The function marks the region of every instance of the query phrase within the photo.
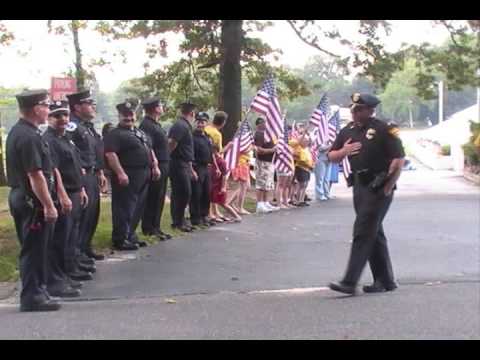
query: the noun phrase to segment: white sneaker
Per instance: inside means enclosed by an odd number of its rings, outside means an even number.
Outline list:
[[[273,211],[271,210],[264,205],[266,204],[262,202],[258,202],[260,203],[257,203],[256,213],[269,213]]]
[[[266,208],[270,210],[271,211],[279,211],[280,209],[281,208],[271,205],[268,201],[264,203]]]

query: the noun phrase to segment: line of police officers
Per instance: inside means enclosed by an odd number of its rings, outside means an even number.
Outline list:
[[[172,226],[183,231],[192,231],[193,226],[185,221],[184,211],[192,198],[192,183],[196,199],[206,198],[205,178],[208,165],[212,163],[211,142],[204,134],[205,117],[197,116],[197,128],[194,137],[192,124],[195,119],[195,105],[188,103],[181,104],[181,115],[170,130],[168,137],[158,122],[163,108],[158,98],[147,99],[143,103],[146,115],[138,129],[134,126],[137,101],[129,100],[117,105],[119,116],[118,126],[106,134],[103,141],[94,128],[95,104],[88,90],[68,95],[68,102],[50,103],[47,90],[32,90],[16,95],[21,117],[7,136],[6,151],[8,183],[10,187],[9,204],[21,246],[20,259],[20,274],[22,285],[20,300],[21,311],[48,311],[60,309],[60,305],[54,297],[73,297],[81,295],[82,280],[90,280],[95,269],[95,261],[103,257],[94,253],[91,244],[99,218],[100,192],[106,185],[104,156],[111,171],[112,199],[112,248],[119,250],[135,250],[147,244],[138,239],[135,232],[141,219],[144,234],[154,235],[163,241],[170,236],[161,231],[160,224],[169,172],[172,186],[171,203]],[[351,253],[345,276],[340,282],[329,284],[332,290],[354,295],[363,267],[369,262],[375,283],[364,288],[365,292],[393,291],[397,286],[394,277],[382,223],[393,199],[393,193],[404,162],[403,146],[395,131],[373,117],[374,109],[380,101],[370,94],[353,94],[351,107],[353,121],[340,131],[328,155],[330,160],[339,162],[348,155],[353,173],[349,180],[354,189],[354,205],[356,216]],[[205,220],[208,203],[200,200],[201,204],[190,206],[192,221]],[[49,129],[42,135],[38,127],[49,118]]]
[[[191,181],[198,177],[193,168],[193,146],[192,127],[195,105],[188,103],[181,104],[182,115],[173,126],[168,137],[158,120],[164,109],[159,98],[149,98],[142,103],[146,114],[138,129],[134,124],[138,101],[130,99],[116,106],[119,116],[119,124],[102,138],[94,129],[95,103],[88,89],[67,96],[68,100],[51,103],[46,90],[28,90],[16,96],[21,116],[8,135],[6,149],[8,183],[10,187],[9,204],[21,247],[19,267],[22,286],[20,297],[20,311],[50,311],[59,309],[58,297],[76,297],[81,295],[82,281],[91,280],[96,269],[94,260],[102,260],[103,256],[92,251],[92,240],[99,220],[100,204],[100,193],[106,189],[107,180],[104,174],[105,167],[111,170],[112,206],[112,247],[116,250],[135,250],[148,244],[139,240],[135,232],[141,220],[143,233],[165,241],[172,236],[162,231],[160,222],[165,201],[169,172],[172,182],[172,225],[184,231],[193,230],[184,220],[184,211],[191,198]],[[49,126],[43,134],[38,127],[48,121]]]

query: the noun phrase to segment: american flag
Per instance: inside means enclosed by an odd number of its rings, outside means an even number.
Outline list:
[[[328,142],[332,143],[334,142],[337,135],[340,130],[340,111],[338,110],[329,118],[328,123]]]
[[[277,172],[292,174],[294,170],[294,162],[292,150],[288,144],[288,131],[286,126],[284,126],[284,136],[280,137],[277,145],[274,161],[273,159],[274,166]]]
[[[252,101],[250,108],[266,117],[266,123],[265,140],[268,142],[273,141],[280,138],[284,131],[284,124],[278,100],[275,85],[271,74],[264,82],[262,86]]]
[[[290,138],[293,139],[297,139],[299,136],[296,125],[296,121],[294,121],[292,125],[292,129],[290,134]]]
[[[320,128],[322,133],[321,135],[325,139],[327,133],[326,122],[327,117],[329,113],[329,103],[328,99],[327,94],[324,94],[321,99],[319,103],[313,112],[309,120],[309,124],[316,128]]]
[[[342,161],[343,173],[346,181],[352,172],[351,170],[350,163],[348,159],[348,156],[346,156]]]
[[[232,145],[233,144],[225,154],[225,159],[227,166],[227,170],[229,171],[235,168],[238,162],[239,154],[248,150],[249,146],[254,142],[252,133],[251,128],[247,120],[244,120],[240,126],[232,141]]]

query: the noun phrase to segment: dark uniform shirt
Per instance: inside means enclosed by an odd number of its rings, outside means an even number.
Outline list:
[[[63,135],[58,135],[53,127],[48,127],[42,138],[47,141],[50,147],[53,165],[60,172],[65,190],[73,192],[81,190],[83,183],[83,177],[79,150],[69,138],[67,134]]]
[[[265,149],[270,149],[274,147],[274,143],[271,141],[269,142],[265,142],[265,136],[264,138],[265,132],[263,131],[256,131],[255,133],[254,140],[254,145]],[[272,162],[273,158],[273,153],[271,154],[258,154],[256,155],[257,159],[261,161]]]
[[[73,131],[69,132],[72,140],[80,151],[82,164],[82,167],[88,170],[93,168],[98,169],[104,169],[103,147],[103,143],[100,135],[96,131],[92,122],[82,120],[71,114],[70,120],[76,124],[77,128]]]
[[[203,131],[199,130],[195,130],[193,133],[194,151],[194,158],[195,156],[194,163],[196,165],[207,165],[212,163],[212,141],[210,137]]]
[[[171,138],[177,142],[177,146],[171,154],[171,159],[180,161],[189,162],[194,161],[194,151],[193,142],[192,127],[190,123],[185,118],[181,117],[176,121],[170,129],[168,137]]]
[[[152,163],[151,148],[151,143],[149,137],[142,131],[136,127],[132,129],[124,127],[118,126],[105,135],[104,143],[105,153],[112,152],[116,153],[123,168],[141,168],[150,167]]]
[[[7,138],[6,147],[7,157],[6,161],[7,165],[8,185],[12,188],[20,188],[28,195],[36,200],[37,204],[41,204],[32,191],[27,173],[35,171],[42,170],[51,193],[53,192],[55,183],[53,171],[54,167],[52,163],[51,155],[48,143],[41,137],[40,132],[36,127],[25,120],[21,119],[12,127]]]
[[[153,119],[147,116],[145,116],[142,122],[139,127],[143,131],[150,137],[152,143],[152,147],[154,151],[156,157],[159,162],[165,162],[170,160],[170,156],[168,148],[168,144],[167,135],[165,131],[159,123]]]
[[[330,151],[341,149],[346,141],[351,138],[351,142],[360,142],[362,145],[359,154],[348,157],[353,172],[368,169],[370,173],[377,174],[383,171],[388,171],[391,161],[396,158],[403,158],[405,155],[401,140],[389,132],[389,128],[387,124],[375,118],[371,118],[363,125],[355,125],[352,121],[340,131]]]

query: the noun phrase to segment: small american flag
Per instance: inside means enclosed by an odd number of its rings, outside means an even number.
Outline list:
[[[342,161],[343,173],[346,181],[352,172],[351,170],[350,163],[348,159],[348,156],[346,156]]]
[[[278,100],[275,85],[271,74],[264,82],[262,86],[253,99],[250,107],[255,111],[265,116],[266,118],[266,123],[265,140],[268,142],[273,141],[280,138],[284,131],[284,124],[279,103]]]
[[[313,126],[314,128],[320,130],[316,134],[316,141],[320,144],[325,143],[328,138],[328,125],[327,121],[330,110],[329,107],[329,103],[328,99],[327,94],[324,94],[321,99],[318,105],[313,112],[309,121],[309,124]]]
[[[288,131],[285,125],[284,127],[284,136],[280,137],[277,146],[275,154],[274,161],[273,159],[274,166],[277,172],[293,174],[294,168],[294,162],[292,150],[288,144]]]
[[[340,113],[338,109],[330,118],[328,121],[328,142],[332,144],[335,140],[337,135],[340,130]]]
[[[229,148],[225,154],[225,159],[227,166],[227,170],[230,171],[236,167],[238,162],[239,154],[247,151],[250,145],[253,144],[253,137],[252,133],[251,128],[247,120],[244,120],[237,131],[232,142],[233,145]]]

